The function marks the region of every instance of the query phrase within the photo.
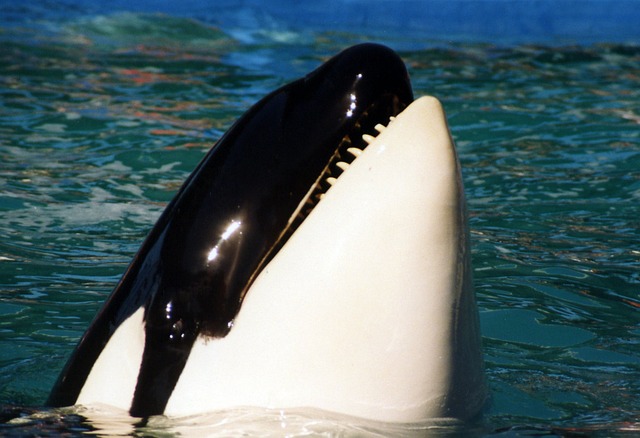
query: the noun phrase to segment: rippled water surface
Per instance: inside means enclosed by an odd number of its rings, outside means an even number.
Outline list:
[[[474,269],[492,402],[481,424],[470,426],[466,433],[510,435],[590,430],[606,435],[640,429],[640,47],[607,44],[577,47],[462,45],[400,39],[386,41],[397,48],[409,67],[416,95],[433,94],[443,101],[460,155],[470,211]],[[3,419],[32,416],[1,427],[0,433],[80,432],[99,427],[76,412],[38,411],[69,354],[167,202],[204,154],[239,115],[267,92],[315,68],[321,61],[347,46],[367,39],[362,34],[259,32],[248,36],[215,28],[194,20],[166,15],[121,13],[81,16],[6,27],[0,34],[0,394]],[[361,425],[315,413],[231,411],[228,415],[200,418],[194,423],[223,424],[226,430],[298,434],[410,434],[416,431],[381,425]],[[116,433],[197,432],[192,423],[158,419],[146,425],[125,425]],[[460,431],[452,425],[428,430],[445,433]]]

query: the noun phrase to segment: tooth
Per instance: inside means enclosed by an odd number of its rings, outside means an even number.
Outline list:
[[[362,138],[367,144],[371,144],[375,139],[375,137],[368,134],[363,134]]]
[[[328,177],[326,180],[328,184],[333,185],[334,185],[337,180],[336,178],[332,177]]]
[[[394,116],[390,116],[389,120],[391,121],[389,122],[392,122],[397,118]]]
[[[349,164],[345,162],[340,161],[336,163],[336,166],[344,171],[345,170],[349,167]]]
[[[385,126],[381,124],[378,124],[373,128],[380,133],[382,133],[386,128]]]
[[[363,151],[362,150],[358,148],[352,147],[353,148],[348,148],[347,151],[349,153],[355,157],[357,158],[358,157],[362,154]]]
[[[321,201],[325,196],[325,193],[323,193],[318,196]]]

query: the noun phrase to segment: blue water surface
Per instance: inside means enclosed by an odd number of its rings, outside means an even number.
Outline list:
[[[640,433],[640,45],[632,29],[594,41],[567,30],[558,39],[537,37],[534,31],[510,40],[496,40],[496,34],[454,32],[445,37],[400,31],[394,24],[370,15],[366,25],[350,28],[341,20],[313,26],[313,9],[298,27],[283,13],[260,9],[250,2],[221,2],[219,14],[204,2],[168,3],[106,6],[91,2],[60,1],[2,4],[0,39],[0,411],[4,433],[78,434],[93,428],[76,412],[43,411],[41,407],[67,357],[163,209],[197,162],[239,115],[267,92],[309,71],[346,46],[371,39],[396,48],[409,67],[416,95],[433,94],[443,102],[460,156],[469,208],[475,282],[480,309],[487,375],[493,398],[483,419],[465,429],[442,427],[435,432],[506,436],[587,433],[604,436]],[[296,436],[306,433],[400,435],[417,431],[353,424],[311,412],[232,412],[200,420],[234,425],[236,432],[274,431]],[[111,434],[149,434],[189,430],[188,425],[158,419],[150,425],[125,425]]]

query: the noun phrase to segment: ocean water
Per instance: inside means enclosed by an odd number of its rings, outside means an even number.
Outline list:
[[[590,434],[603,436],[640,434],[640,47],[626,44],[548,45],[500,45],[479,41],[462,43],[327,30],[299,32],[262,26],[259,30],[225,29],[188,17],[166,14],[51,9],[14,7],[0,30],[0,422],[0,434],[64,434],[159,435],[192,434],[298,436],[482,435],[515,436]],[[493,398],[482,419],[472,424],[384,425],[313,411],[232,410],[189,419],[156,418],[139,425],[110,412],[42,409],[43,402],[69,354],[168,201],[209,148],[244,110],[271,90],[311,70],[344,47],[374,38],[395,47],[408,65],[416,96],[430,94],[443,101],[460,156],[470,214],[475,284],[480,309],[487,376]]]

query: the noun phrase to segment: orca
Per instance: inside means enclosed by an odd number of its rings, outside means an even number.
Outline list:
[[[124,409],[133,417],[193,414],[239,406],[278,408],[310,407],[368,419],[392,422],[420,422],[435,418],[471,419],[481,411],[486,397],[477,307],[472,283],[467,215],[459,162],[443,108],[435,97],[414,98],[406,66],[397,54],[385,46],[369,43],[347,48],[304,77],[270,93],[241,116],[205,156],[158,219],[122,277],[69,358],[48,398],[49,406],[106,404]]]

